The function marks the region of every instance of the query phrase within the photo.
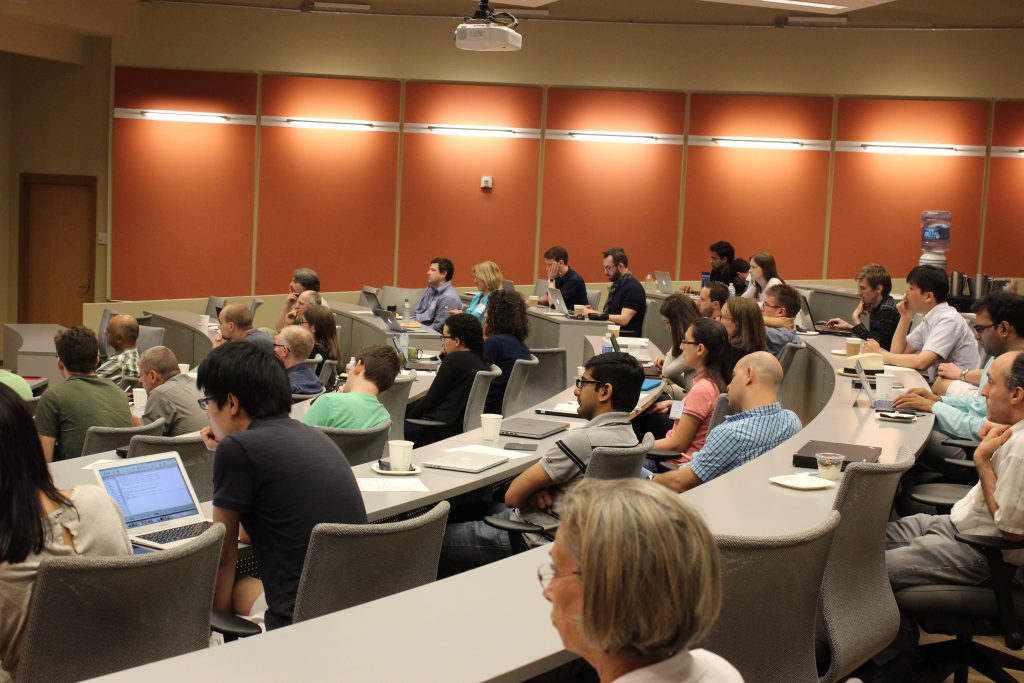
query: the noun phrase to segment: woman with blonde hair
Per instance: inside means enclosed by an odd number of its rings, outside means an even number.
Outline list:
[[[756,299],[759,304],[764,302],[766,289],[774,285],[786,283],[780,276],[774,257],[768,252],[759,252],[750,257],[750,284],[743,292],[742,297]]]
[[[701,640],[711,629],[719,613],[722,591],[719,555],[711,535],[699,515],[676,494],[653,483],[635,479],[605,481],[585,479],[565,495],[560,510],[561,525],[550,553],[552,562],[539,568],[538,578],[552,607],[552,621],[566,649],[581,656],[596,670],[601,682],[634,683],[733,683],[743,681],[739,673],[724,659],[706,650],[688,650],[690,645]]]
[[[474,283],[478,290],[465,312],[475,317],[482,323],[491,293],[501,288],[503,279],[502,273],[498,265],[492,261],[484,261],[473,266],[472,271]],[[450,313],[461,313],[462,311],[454,310]]]
[[[728,333],[731,346],[730,351],[730,367],[734,367],[740,358],[755,351],[763,351],[767,349],[767,336],[764,318],[759,305],[753,299],[744,297],[730,297],[722,309],[721,321]]]

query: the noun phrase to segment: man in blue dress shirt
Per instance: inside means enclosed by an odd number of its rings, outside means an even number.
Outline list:
[[[452,310],[462,310],[461,297],[451,284],[451,280],[454,274],[454,266],[451,260],[443,257],[438,257],[431,260],[427,275],[428,284],[413,315],[413,320],[432,327],[436,331],[441,332],[449,315]]]

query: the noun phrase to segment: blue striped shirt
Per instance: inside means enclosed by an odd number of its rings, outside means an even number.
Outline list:
[[[693,473],[703,482],[707,482],[761,455],[797,433],[802,427],[800,420],[792,411],[783,408],[776,402],[738,414],[727,416],[724,422],[710,431],[702,449],[693,454],[690,466]]]

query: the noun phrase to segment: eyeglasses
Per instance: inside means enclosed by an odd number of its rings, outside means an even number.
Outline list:
[[[684,340],[680,342],[680,345],[691,345],[698,346],[702,343],[698,342]]]
[[[775,304],[770,304],[769,302],[765,301],[761,303],[761,309],[768,308],[780,309],[784,307],[783,306]]]
[[[615,269],[615,265],[609,266],[610,265],[606,265],[602,267],[605,272],[610,272],[614,270]]]
[[[440,336],[442,340],[455,340],[456,338],[452,336],[442,334]]]
[[[286,350],[286,352],[291,353],[291,349],[287,346],[283,344],[277,343],[276,342],[273,344],[274,348],[282,348]]]
[[[575,385],[577,389],[582,389],[586,384],[601,385],[607,384],[606,382],[602,382],[590,379],[578,378],[575,381]]]
[[[551,563],[544,563],[538,567],[537,574],[538,582],[545,591],[555,579],[570,576],[582,576],[582,571],[580,570],[564,573],[558,573]]]
[[[295,324],[301,326],[308,326],[309,322],[303,318],[298,318],[295,320]]]
[[[205,396],[197,400],[198,405],[201,410],[207,410],[209,403],[212,399],[211,397]]]
[[[976,333],[980,335],[987,329],[992,328],[996,326],[995,324],[989,324],[987,325],[974,325],[973,327]]]

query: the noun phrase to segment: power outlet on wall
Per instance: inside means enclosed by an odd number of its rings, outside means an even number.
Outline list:
[[[481,182],[480,187],[483,189],[493,189],[493,176],[481,176]]]

